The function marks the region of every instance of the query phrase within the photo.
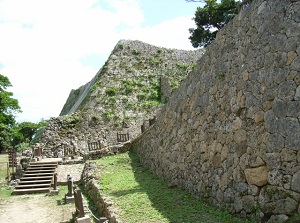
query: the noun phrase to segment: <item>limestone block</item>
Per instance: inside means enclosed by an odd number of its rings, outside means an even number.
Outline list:
[[[297,53],[295,51],[291,51],[289,52],[288,52],[287,56],[287,60],[286,65],[290,65],[297,56]]]
[[[254,116],[254,121],[257,123],[265,121],[264,120],[264,112],[263,111],[259,111],[257,112],[256,112]]]
[[[247,132],[245,130],[241,129],[239,129],[239,130],[235,132],[234,137],[234,139],[236,143],[242,143],[240,142],[246,141],[247,137]]]
[[[275,133],[274,134],[270,134],[268,142],[268,152],[279,152],[284,148],[285,138],[279,134]]]
[[[272,215],[271,218],[266,222],[269,223],[281,223],[285,222],[290,218],[286,215],[282,214],[280,215]]]
[[[242,124],[242,120],[238,117],[232,122],[232,130],[235,131],[241,128]]]
[[[287,116],[292,117],[294,117],[295,118],[300,116],[300,100],[296,101],[289,101],[287,104]],[[300,92],[300,89],[299,90]]]
[[[280,154],[281,156],[281,161],[284,162],[296,162],[297,160],[297,151],[284,148],[284,150],[283,148]]]
[[[248,71],[244,71],[242,74],[244,82],[245,81],[249,80],[249,75]]]
[[[229,151],[228,147],[227,146],[223,146],[221,152],[221,162],[222,162],[227,159]]]
[[[293,80],[294,80],[294,82],[298,85],[300,85],[300,76],[299,72],[295,71],[294,71],[296,74]]]
[[[278,93],[278,97],[283,100],[293,100],[295,95],[297,85],[296,87],[296,85],[294,81],[288,80],[289,81],[282,82],[279,86]]]
[[[243,172],[239,166],[237,166],[233,171],[233,178],[236,182],[240,182],[245,180],[245,178]]]
[[[295,99],[296,100],[300,100],[300,85],[299,85],[296,90]]]
[[[254,167],[264,166],[265,164],[265,163],[261,157],[259,156],[255,157],[257,158],[253,157],[249,160],[249,166],[253,168]]]
[[[279,170],[275,169],[270,171],[269,170],[268,177],[268,183],[272,185],[280,186],[284,186],[282,184],[282,180],[283,176]]]
[[[265,166],[261,166],[261,167],[245,169],[244,171],[247,183],[249,184],[253,184],[259,186],[263,186],[267,184],[268,170],[269,169]]]
[[[261,189],[258,200],[263,212],[268,212],[274,214],[285,214],[289,215],[298,209],[298,202],[296,201],[300,199],[300,194],[289,190],[283,189],[285,188],[274,186],[268,185],[264,187]]]
[[[291,183],[291,189],[300,193],[300,171],[299,171],[293,175]]]
[[[250,195],[245,195],[247,196],[243,196],[242,201],[243,208],[247,213],[251,213],[251,212],[254,208],[256,206],[256,202],[255,201],[254,196]]]

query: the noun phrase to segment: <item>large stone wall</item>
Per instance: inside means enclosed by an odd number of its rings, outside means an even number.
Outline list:
[[[267,222],[282,222],[300,211],[299,205],[300,199],[300,46],[300,2],[293,0],[254,0],[250,6],[244,10],[219,32],[215,41],[208,48],[196,67],[173,95],[169,102],[162,109],[155,123],[135,142],[135,146],[143,163],[159,176],[187,190],[217,206],[227,209],[241,216],[250,216]]]

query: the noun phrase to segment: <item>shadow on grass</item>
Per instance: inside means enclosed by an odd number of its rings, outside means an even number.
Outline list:
[[[128,194],[139,193],[146,193],[151,202],[151,204],[164,218],[168,219],[168,222],[177,223],[189,222],[206,223],[214,223],[218,222],[227,223],[239,223],[246,222],[246,220],[237,218],[224,211],[218,210],[195,198],[190,194],[188,192],[176,187],[168,188],[168,182],[160,179],[143,166],[141,164],[137,155],[134,151],[130,151],[129,154],[131,167],[134,173],[134,176],[139,185],[130,190],[120,190],[112,194],[117,197],[124,196]]]

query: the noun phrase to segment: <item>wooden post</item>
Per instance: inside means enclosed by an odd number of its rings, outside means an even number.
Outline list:
[[[7,178],[9,182],[10,180],[10,175],[9,162],[7,164]]]
[[[54,176],[54,186],[53,184],[54,190],[57,190],[57,173],[55,173]]]
[[[72,177],[69,176],[68,181],[68,191],[67,195],[68,197],[72,197],[73,182]]]
[[[74,188],[74,194],[75,200],[76,212],[78,213],[78,217],[81,218],[85,216],[84,211],[83,203],[82,194],[80,190],[81,189],[78,189]]]

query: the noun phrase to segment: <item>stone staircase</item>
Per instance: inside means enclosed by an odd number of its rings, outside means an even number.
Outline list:
[[[55,163],[51,162],[31,162],[24,173],[22,178],[21,178],[19,183],[12,192],[12,194],[17,195],[23,194],[38,193],[47,193],[51,190],[50,189],[53,179],[54,174],[58,165],[55,161]]]

